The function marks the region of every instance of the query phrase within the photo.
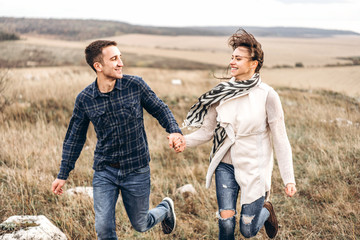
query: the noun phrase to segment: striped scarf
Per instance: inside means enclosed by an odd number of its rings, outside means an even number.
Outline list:
[[[198,98],[198,102],[192,106],[185,120],[184,119],[183,127],[201,127],[208,110],[211,105],[220,102],[221,100],[225,100],[244,95],[248,93],[253,87],[257,85],[261,82],[260,78],[259,73],[255,73],[249,80],[238,82],[234,81],[222,82],[209,91],[205,93]],[[220,123],[218,122],[214,132],[213,147],[210,156],[210,161],[219,148],[223,143],[226,137],[226,132],[224,128],[220,126]]]

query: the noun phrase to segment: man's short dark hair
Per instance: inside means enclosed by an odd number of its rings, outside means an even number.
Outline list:
[[[264,58],[264,53],[262,49],[261,44],[257,41],[253,35],[245,31],[245,30],[241,28],[229,38],[228,43],[232,48],[234,50],[239,47],[243,47],[247,48],[252,59],[252,60],[256,60],[258,61],[258,65],[254,72],[258,73],[259,72],[263,64]]]
[[[105,47],[112,46],[117,46],[117,44],[115,41],[103,40],[98,40],[91,43],[87,46],[85,50],[85,54],[86,60],[90,67],[96,72],[96,70],[93,65],[94,65],[95,62],[98,62],[103,63],[102,55],[102,51]]]

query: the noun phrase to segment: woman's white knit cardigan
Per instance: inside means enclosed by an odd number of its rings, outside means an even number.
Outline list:
[[[295,183],[292,158],[291,147],[286,132],[283,112],[279,96],[271,87],[264,83],[261,83],[245,95],[226,100],[215,106],[210,107],[208,112],[200,129],[190,134],[185,136],[187,147],[193,147],[206,142],[212,139],[214,130],[218,121],[226,129],[227,136],[223,144],[213,157],[208,169],[206,179],[206,188],[210,187],[212,177],[218,164],[222,162],[233,164],[235,171],[235,178],[241,188],[241,205],[251,203],[271,190],[271,178],[273,167],[273,147],[276,154],[280,171],[284,184],[291,183]]]

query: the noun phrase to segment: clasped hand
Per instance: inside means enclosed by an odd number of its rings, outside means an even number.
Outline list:
[[[169,143],[169,147],[174,149],[177,153],[184,151],[185,147],[186,149],[186,144],[185,139],[183,135],[179,133],[173,133],[168,136]]]

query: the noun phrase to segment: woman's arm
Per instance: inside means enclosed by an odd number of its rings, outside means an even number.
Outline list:
[[[293,166],[292,153],[290,143],[287,135],[286,130],[284,119],[284,115],[280,99],[277,93],[273,90],[268,92],[270,93],[267,98],[266,107],[268,122],[272,136],[274,148],[278,163],[280,171],[281,176],[283,180],[285,186],[285,190],[286,194],[290,197],[294,195],[296,191],[295,184],[295,180]]]
[[[217,115],[216,108],[217,104],[215,104],[210,106],[207,113],[204,118],[203,125],[198,130],[194,132],[184,136],[185,138],[187,148],[188,147],[194,147],[207,142],[211,140],[213,137],[214,131],[216,127],[217,124],[216,119]]]

